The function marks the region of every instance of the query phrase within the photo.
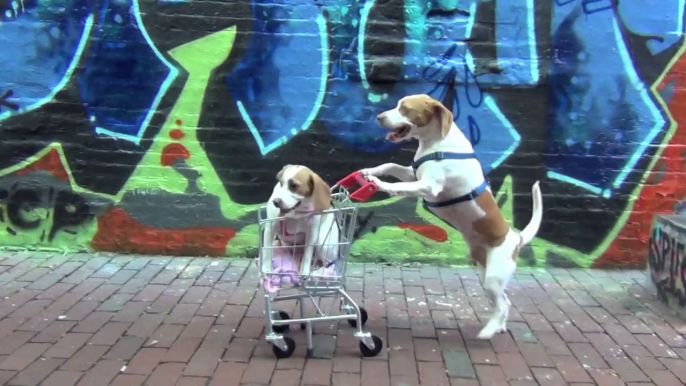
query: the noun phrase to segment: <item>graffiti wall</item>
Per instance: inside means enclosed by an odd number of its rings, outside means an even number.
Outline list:
[[[374,117],[408,94],[427,93],[451,108],[457,124],[474,145],[506,217],[520,230],[531,216],[531,183],[541,179],[546,213],[539,237],[522,254],[521,265],[572,267],[637,267],[647,263],[652,213],[683,212],[686,184],[679,181],[686,165],[686,61],[683,44],[685,0],[210,0],[0,0],[0,199],[0,245],[7,247],[183,255],[254,256],[257,242],[255,209],[269,197],[276,173],[284,163],[308,164],[330,183],[360,168],[389,161],[410,164],[415,144],[397,146],[386,143]],[[458,234],[425,212],[416,200],[382,197],[361,207],[353,256],[357,260],[467,263],[465,246]]]

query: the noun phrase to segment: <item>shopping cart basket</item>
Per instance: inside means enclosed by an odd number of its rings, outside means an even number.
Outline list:
[[[363,356],[370,357],[376,356],[382,350],[383,344],[381,339],[363,329],[368,317],[365,309],[359,306],[346,291],[345,274],[355,229],[357,212],[357,202],[364,202],[377,192],[376,185],[366,181],[360,173],[356,172],[343,179],[331,189],[332,195],[332,208],[322,213],[307,215],[307,217],[333,215],[336,221],[330,222],[329,229],[320,229],[319,232],[328,232],[333,237],[327,237],[326,245],[315,245],[315,255],[324,248],[334,248],[333,258],[328,263],[305,276],[299,275],[300,271],[296,264],[298,255],[302,256],[305,244],[282,245],[277,241],[264,246],[263,239],[266,226],[281,227],[290,218],[284,217],[268,219],[265,206],[258,211],[259,237],[259,253],[258,262],[260,269],[261,281],[265,287],[265,312],[267,320],[266,340],[272,344],[275,356],[279,358],[289,358],[295,350],[295,341],[284,334],[292,324],[297,324],[307,332],[307,353],[310,357],[313,351],[312,324],[316,322],[347,320],[350,325],[356,329],[354,335],[359,341],[359,347]],[[293,318],[285,311],[276,309],[275,303],[289,300],[298,302],[300,310],[300,318]],[[305,314],[305,305],[306,301],[311,301],[317,314],[307,318]],[[335,298],[326,306],[322,305],[322,298]],[[358,185],[362,186],[351,194],[348,190]],[[265,253],[267,248],[271,250],[269,254]]]

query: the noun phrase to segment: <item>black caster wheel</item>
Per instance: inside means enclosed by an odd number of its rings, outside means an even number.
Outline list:
[[[273,352],[276,357],[280,359],[283,359],[291,357],[295,350],[295,346],[296,346],[295,342],[292,338],[288,337],[283,337],[285,343],[286,343],[287,347],[286,351],[282,351],[277,345],[273,344],[272,349],[273,347]]]
[[[363,357],[375,357],[380,353],[383,348],[383,342],[378,336],[372,335],[371,337],[375,347],[372,349],[368,348],[361,340],[359,343],[359,347]]]
[[[272,329],[275,333],[283,333],[289,330],[289,325],[274,325],[273,324]],[[290,318],[289,314],[284,311],[278,311],[279,319],[282,320],[286,320],[290,319]]]
[[[307,324],[303,322],[304,323],[300,323],[300,326],[301,330],[306,330],[307,326]]]
[[[364,308],[360,307],[361,318],[362,322],[362,326],[364,326],[365,325],[367,320],[368,320],[368,316],[367,312]],[[357,320],[355,319],[349,319],[348,322],[351,327],[356,328],[357,326]]]

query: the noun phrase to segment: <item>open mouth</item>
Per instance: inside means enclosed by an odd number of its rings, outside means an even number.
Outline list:
[[[279,211],[279,216],[282,217],[291,212],[300,206],[301,202],[302,201],[298,201],[295,205],[290,208],[285,209],[281,208]]]
[[[404,125],[398,129],[392,131],[386,135],[386,139],[392,142],[396,142],[400,141],[406,137],[409,133],[411,129],[412,128],[408,125]]]

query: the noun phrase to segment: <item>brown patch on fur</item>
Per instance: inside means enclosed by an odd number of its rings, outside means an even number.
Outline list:
[[[331,208],[331,193],[330,188],[327,183],[322,180],[316,173],[312,173],[310,178],[310,183],[313,191],[312,198],[313,208],[317,211],[322,211],[327,210]]]
[[[452,127],[453,121],[453,113],[440,102],[426,95],[422,94],[405,98],[401,103],[399,109],[400,113],[415,125],[419,127],[423,127],[428,125],[434,117],[438,116],[441,124],[441,134],[444,139]]]
[[[498,206],[491,192],[487,190],[475,199],[476,204],[485,212],[485,216],[473,223],[472,228],[484,238],[486,243],[491,247],[496,247],[501,245],[505,240],[510,228],[502,215]]]
[[[471,260],[475,263],[477,263],[483,267],[486,267],[487,261],[487,249],[483,246],[475,246],[470,249],[470,254]]]
[[[294,175],[289,182],[289,188],[291,191],[304,197],[311,197],[313,206],[316,211],[323,211],[331,208],[331,200],[330,187],[315,173],[307,167],[304,167]]]
[[[522,236],[519,234],[518,234],[520,241],[514,250],[512,256],[512,261],[515,262],[516,262],[518,255],[519,252],[522,246],[523,242],[524,241]]]

